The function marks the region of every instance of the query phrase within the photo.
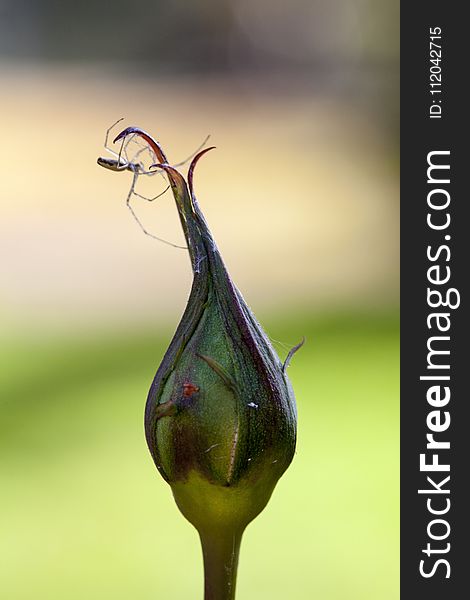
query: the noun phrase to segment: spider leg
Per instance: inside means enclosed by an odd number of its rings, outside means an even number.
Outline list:
[[[200,146],[190,155],[184,160],[171,166],[176,167],[182,166],[191,160],[206,144],[208,141],[210,137],[210,135],[208,135],[204,140]]]
[[[145,200],[149,202],[151,202],[157,199],[162,196],[170,189],[170,185],[168,185],[165,189],[154,197],[153,198],[149,198],[138,193],[134,191],[133,190],[133,195],[140,198]]]
[[[191,160],[207,143],[211,135],[208,135],[194,152],[182,161],[170,166],[177,167],[182,166]],[[132,158],[133,159],[128,159],[128,163],[134,162],[137,157],[148,149],[152,156],[153,153],[151,149],[148,145],[143,146],[145,147],[140,148]],[[152,171],[146,171],[142,170],[139,174],[146,175],[163,174],[164,176],[164,171],[160,169],[157,169]],[[131,141],[135,134],[129,138],[129,141],[126,145]],[[155,161],[157,159],[154,157]]]
[[[209,134],[204,140],[200,146],[189,156],[185,160],[170,166],[177,167],[182,166],[191,160],[206,144],[210,137]],[[152,171],[142,171],[138,174],[143,175],[149,175],[160,174],[163,176],[165,175],[165,171],[161,169],[156,169]],[[136,155],[137,157],[145,148],[140,150]]]
[[[164,176],[164,170],[155,170],[151,171],[149,170],[145,170],[145,165],[141,162],[136,162],[140,155],[146,152],[149,154],[151,162],[157,160],[151,148],[146,144],[141,146],[133,156],[128,161],[129,164],[133,164],[138,165],[139,169],[139,175],[148,175],[152,176],[158,173]],[[131,137],[131,139],[135,137],[135,133]]]
[[[136,222],[137,222],[142,231],[148,236],[161,242],[173,247],[187,250],[187,246],[181,246],[168,241],[158,237],[147,231],[142,223],[139,219],[130,203],[133,195],[135,195],[135,187],[139,174],[135,172],[133,174],[133,180],[126,200],[126,204]]]
[[[121,145],[118,156],[118,163],[120,166],[121,162],[121,156],[124,150],[124,153],[126,165],[129,165],[129,162],[127,157],[127,153],[124,147],[124,143],[125,141],[123,138]]]
[[[117,158],[118,158],[118,154],[111,149],[108,145],[108,143],[109,135],[112,129],[120,122],[124,119],[124,117],[119,119],[109,127],[106,131],[104,143],[104,148],[111,154]]]
[[[126,170],[131,161],[129,159],[127,152],[127,148],[136,135],[132,134],[128,139],[123,140],[118,154],[109,146],[109,137],[110,133],[118,123],[122,121],[124,117],[119,119],[108,128],[105,135],[104,147],[110,154],[116,158],[120,167],[116,170]],[[124,157],[125,162],[122,162],[122,157]]]
[[[134,133],[126,139],[123,138],[123,143],[121,147],[121,151],[120,154],[124,155],[124,157],[128,165],[134,162],[135,158],[135,156],[131,157],[130,159],[127,150],[129,145],[134,139],[136,137]]]
[[[156,174],[160,174],[165,181],[164,170],[154,171],[146,171],[143,162],[135,162],[138,157],[144,152],[148,151],[149,153],[153,155],[152,150],[147,146],[143,146],[129,159],[128,166],[128,170],[132,171],[134,175],[132,195],[136,196],[150,202],[155,200],[160,197],[170,188],[169,184],[164,191],[151,198],[145,196],[136,192],[135,189],[137,182],[137,178],[142,175],[152,176]]]

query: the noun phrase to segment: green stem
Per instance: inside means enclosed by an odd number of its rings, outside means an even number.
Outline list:
[[[236,579],[240,546],[243,531],[229,529],[207,532],[200,532],[200,536],[202,547],[204,562],[204,575],[205,583],[204,600],[234,600],[235,596]]]

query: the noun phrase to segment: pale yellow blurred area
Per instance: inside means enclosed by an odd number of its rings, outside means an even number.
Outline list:
[[[111,325],[115,323],[157,323],[183,311],[191,280],[189,260],[185,251],[167,246],[145,236],[124,205],[132,174],[110,172],[96,165],[96,156],[105,154],[103,144],[106,128],[123,116],[123,126],[138,125],[159,139],[171,162],[177,162],[196,149],[208,133],[215,147],[198,165],[195,182],[197,196],[233,278],[255,312],[303,308],[312,309],[396,305],[398,293],[398,181],[395,159],[374,120],[343,100],[303,92],[293,80],[272,89],[256,87],[250,79],[193,78],[126,78],[87,68],[2,69],[0,168],[0,309],[7,327]],[[154,234],[179,244],[184,242],[171,193],[150,204],[136,198],[132,204],[147,228]],[[152,196],[162,190],[163,181],[153,178],[143,186]]]

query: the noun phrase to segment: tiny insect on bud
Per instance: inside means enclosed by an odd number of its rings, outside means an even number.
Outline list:
[[[193,174],[196,163],[211,147],[198,153],[190,165],[187,182],[177,170],[168,164],[164,153],[153,137],[134,126],[123,131],[116,139],[132,134],[139,135],[145,139],[161,162],[155,166],[166,171],[173,192],[192,263],[193,283],[184,314],[152,383],[145,410],[145,431],[149,450],[160,473],[171,486],[177,505],[183,514],[197,529],[201,537],[205,567],[205,600],[227,600],[234,597],[238,552],[243,530],[265,507],[277,482],[292,461],[296,442],[296,411],[293,391],[285,372],[293,351],[283,365],[267,337],[229,276],[193,191]]]

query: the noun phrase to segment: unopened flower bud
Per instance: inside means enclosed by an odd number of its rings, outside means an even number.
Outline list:
[[[155,377],[148,396],[145,414],[145,431],[150,452],[161,475],[171,486],[177,505],[183,514],[198,530],[202,541],[206,572],[206,599],[223,600],[234,597],[236,567],[240,540],[246,525],[263,510],[277,482],[293,458],[296,440],[296,411],[293,391],[286,374],[286,366],[297,346],[291,351],[283,365],[267,337],[229,276],[193,192],[193,172],[197,161],[209,148],[197,154],[190,166],[187,182],[177,170],[167,164],[165,155],[155,140],[137,128],[128,128],[120,136],[136,133],[148,141],[161,162],[157,167],[166,170],[175,199],[192,263],[193,283],[185,312]]]

